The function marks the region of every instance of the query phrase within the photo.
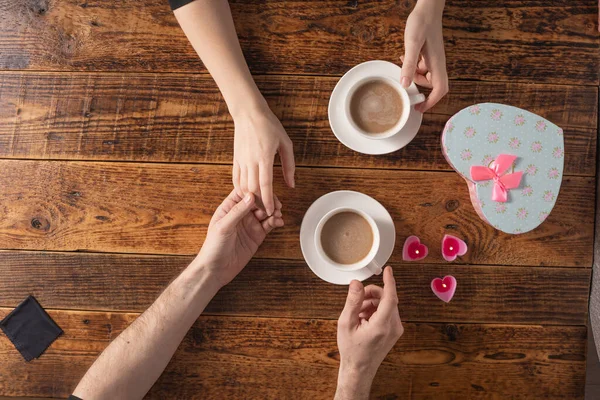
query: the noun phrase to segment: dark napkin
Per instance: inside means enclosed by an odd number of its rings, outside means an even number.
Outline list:
[[[27,361],[37,358],[63,333],[62,329],[53,321],[33,296],[29,296],[8,315],[0,323],[0,328],[7,336],[16,348]]]

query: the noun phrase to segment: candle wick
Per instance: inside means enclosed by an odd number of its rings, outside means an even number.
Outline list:
[[[442,284],[442,285],[445,289],[446,285],[446,284]]]
[[[453,250],[453,247],[451,246],[450,245],[449,250]]]
[[[416,250],[415,253],[418,254],[419,254],[419,250]]]

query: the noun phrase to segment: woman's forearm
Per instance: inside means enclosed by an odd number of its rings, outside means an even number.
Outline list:
[[[188,39],[217,84],[226,102],[232,117],[245,112],[250,108],[260,108],[265,106],[266,104],[251,75],[245,60],[238,40],[229,5],[227,0],[196,0],[175,10],[174,13]]]
[[[108,346],[88,371],[75,390],[74,395],[85,400],[100,399],[142,399],[162,373],[185,335],[220,287],[203,267],[193,262],[165,290],[153,304]]]

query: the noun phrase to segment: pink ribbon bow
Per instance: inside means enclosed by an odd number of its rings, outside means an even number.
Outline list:
[[[522,171],[503,175],[511,166],[513,162],[517,157],[512,155],[500,154],[490,166],[471,166],[470,172],[472,181],[478,181],[493,180],[494,182],[492,196],[492,200],[499,202],[507,202],[508,190],[517,188],[520,184],[522,176]]]

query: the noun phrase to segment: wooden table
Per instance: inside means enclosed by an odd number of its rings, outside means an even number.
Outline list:
[[[450,92],[424,119],[419,135],[406,149],[384,156],[366,156],[345,148],[332,134],[327,119],[328,97],[340,76],[357,63],[375,58],[397,62],[402,51],[404,22],[416,0],[396,1],[317,0],[295,1],[231,1],[241,43],[259,87],[294,142],[297,166],[297,189],[288,190],[276,168],[276,191],[283,202],[287,225],[270,236],[250,265],[212,301],[206,312],[192,328],[149,398],[189,398],[324,399],[333,397],[339,360],[334,330],[348,289],[322,282],[305,266],[298,241],[300,222],[308,206],[322,194],[339,189],[359,190],[379,200],[393,216],[397,229],[396,248],[391,260],[398,284],[405,333],[380,368],[372,389],[373,397],[389,399],[582,399],[584,394],[587,306],[593,253],[600,56],[596,0],[448,0],[444,21]],[[0,319],[29,294],[34,294],[66,333],[39,359],[27,364],[4,335],[0,335],[0,396],[65,398],[102,350],[147,306],[200,249],[212,211],[229,191],[234,128],[221,96],[179,28],[165,0],[0,0],[0,249]],[[463,180],[447,166],[440,150],[439,135],[447,119],[465,106],[487,100],[527,108],[564,128],[566,153],[563,186],[554,211],[543,225],[528,234],[513,236],[496,231],[476,217]],[[430,244],[430,255],[423,264],[403,263],[400,250],[406,237],[414,233]],[[438,244],[445,232],[465,238],[471,250],[456,263],[443,262]],[[437,300],[428,288],[432,277],[454,274],[460,285],[450,305]]]

